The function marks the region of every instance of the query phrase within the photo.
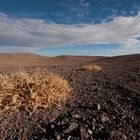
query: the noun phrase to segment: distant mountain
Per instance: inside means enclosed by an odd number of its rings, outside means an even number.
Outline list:
[[[113,63],[124,62],[135,61],[139,61],[140,63],[140,54],[128,55],[120,56],[110,57],[92,56],[80,56],[64,55],[60,56],[52,57],[43,56],[29,53],[0,53],[0,68],[15,67],[24,66],[22,67],[39,66],[45,66],[52,65],[50,66],[59,65],[79,65],[85,63],[96,63],[94,62],[101,63]]]
[[[83,63],[92,61],[96,60],[100,58],[102,58],[103,57],[86,56],[68,56],[62,55],[64,56],[48,57],[39,55],[28,53],[0,53],[0,68],[8,67],[12,67],[27,66],[37,66],[54,65],[71,65]]]
[[[139,61],[140,64],[140,54],[132,54],[130,55],[124,55],[111,57],[101,58],[103,59],[99,59],[95,62],[103,62],[106,63],[104,62],[111,63],[115,63],[124,62],[128,62]]]

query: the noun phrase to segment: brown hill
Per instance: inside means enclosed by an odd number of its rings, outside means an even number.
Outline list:
[[[133,54],[129,55],[123,55],[119,56],[109,57],[103,58],[99,60],[97,60],[97,62],[110,63],[121,63],[128,62],[139,61],[140,63],[140,54]]]
[[[1,53],[0,56],[0,65],[1,69],[3,67],[10,67],[25,66],[32,66],[36,65],[37,66],[42,64],[42,63],[48,58],[37,55],[26,53]]]
[[[107,63],[114,64],[123,63],[121,62],[127,63],[132,62],[136,63],[140,62],[140,54],[126,55],[122,56],[108,57],[90,56],[79,56],[65,55],[53,57],[48,57],[35,54],[27,53],[0,53],[0,68],[12,68],[21,66],[22,67],[42,66],[46,66],[63,65],[79,65],[85,63],[99,63],[103,64]]]
[[[0,68],[12,67],[27,66],[37,66],[54,65],[70,65],[79,64],[81,63],[93,61],[98,59],[102,57],[85,56],[61,56],[51,57],[47,57],[39,55],[28,53],[0,53]]]

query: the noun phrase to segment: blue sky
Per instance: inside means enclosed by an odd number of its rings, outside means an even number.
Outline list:
[[[140,0],[11,0],[0,0],[0,52],[29,52],[36,53],[49,56],[64,55],[110,55],[108,56],[136,53],[140,53]]]

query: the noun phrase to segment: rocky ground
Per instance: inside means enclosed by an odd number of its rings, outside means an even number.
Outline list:
[[[81,65],[73,66],[54,66],[48,67],[48,70],[52,72],[52,71],[61,75],[67,80],[68,80],[71,87],[71,91],[69,96],[65,104],[61,106],[55,106],[46,110],[39,108],[35,113],[30,116],[25,112],[13,113],[6,117],[1,116],[0,119],[1,128],[0,126],[0,133],[1,139],[13,140],[14,139],[29,139],[42,140],[46,139],[51,140],[105,140],[140,140],[140,74],[140,56],[136,60],[122,61],[123,57],[120,61],[113,60],[99,61],[98,64],[102,67],[102,71],[98,72],[87,71],[81,70]]]

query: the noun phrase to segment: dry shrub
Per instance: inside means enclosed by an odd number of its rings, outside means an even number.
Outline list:
[[[93,71],[101,71],[101,67],[99,65],[95,64],[87,64],[89,65],[82,66],[82,70]]]
[[[57,105],[64,102],[66,99],[68,95],[69,91],[69,87],[68,82],[58,75],[54,74],[50,74],[43,70],[37,69],[31,73],[29,73],[22,69],[16,72],[9,74],[0,75],[0,112],[17,110],[24,110],[24,109],[32,113],[39,107],[47,107],[51,105]]]

